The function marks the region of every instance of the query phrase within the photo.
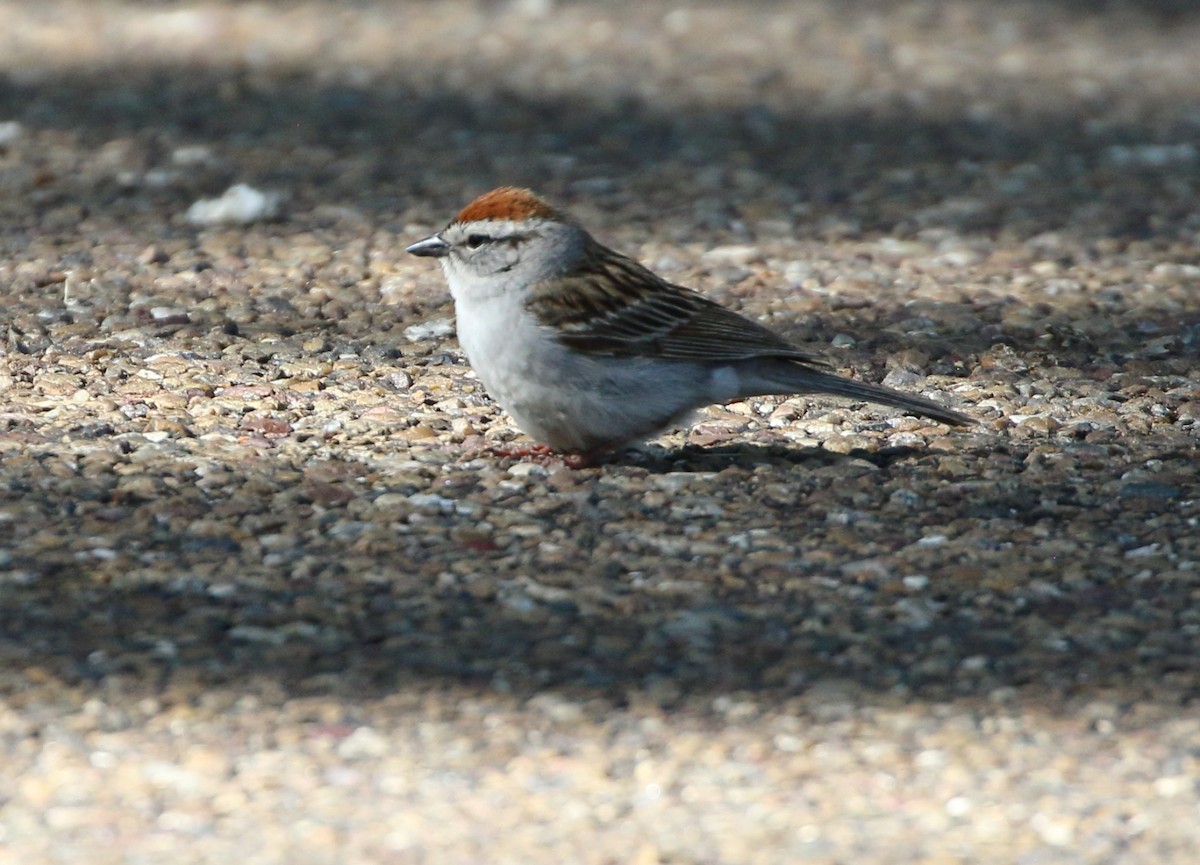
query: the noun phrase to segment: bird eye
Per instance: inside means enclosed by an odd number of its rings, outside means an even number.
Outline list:
[[[476,249],[485,244],[488,240],[487,236],[480,234],[470,234],[466,240],[466,245],[471,249]]]

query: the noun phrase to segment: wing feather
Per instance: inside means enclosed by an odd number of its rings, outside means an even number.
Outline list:
[[[542,283],[527,304],[540,323],[557,331],[563,343],[583,352],[616,357],[647,357],[721,363],[760,357],[775,357],[818,366],[828,365],[793,345],[770,330],[726,308],[692,290],[666,282],[636,262],[593,242],[578,268],[562,277]]]

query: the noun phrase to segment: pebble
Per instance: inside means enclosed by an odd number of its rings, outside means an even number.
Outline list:
[[[150,315],[153,321],[158,324],[187,324],[190,320],[189,314],[184,310],[172,307],[158,306],[150,308]]]
[[[8,147],[22,137],[25,131],[24,126],[18,121],[8,120],[0,122],[0,147]]]
[[[244,225],[274,218],[280,214],[281,198],[278,193],[261,191],[242,182],[228,188],[218,199],[199,199],[191,205],[186,213],[186,218],[190,223],[201,226],[213,226],[225,224]]]
[[[411,342],[442,338],[454,334],[454,323],[452,319],[442,318],[407,327],[404,331],[405,339]]]

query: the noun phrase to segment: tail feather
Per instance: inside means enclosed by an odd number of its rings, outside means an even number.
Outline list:
[[[785,386],[774,392],[802,392],[827,393],[864,400],[897,408],[911,414],[927,417],[952,426],[962,426],[977,423],[974,419],[926,398],[901,392],[890,388],[792,364],[783,376],[772,376],[776,381]]]

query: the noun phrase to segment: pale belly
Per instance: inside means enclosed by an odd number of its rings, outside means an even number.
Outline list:
[[[557,450],[578,453],[610,448],[649,437],[687,415],[692,409],[725,396],[714,393],[712,373],[693,364],[587,356],[565,348],[535,323],[496,307],[486,315],[459,316],[459,340],[475,373],[489,393],[525,433]]]

